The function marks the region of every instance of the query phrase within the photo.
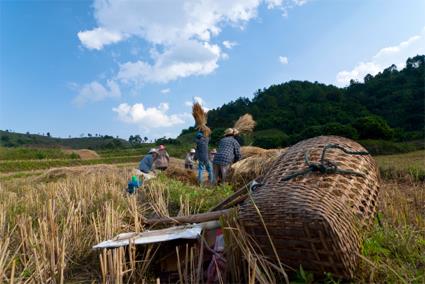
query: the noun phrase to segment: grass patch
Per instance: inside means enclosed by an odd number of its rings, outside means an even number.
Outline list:
[[[65,153],[65,152],[58,148],[43,149],[29,148],[20,147],[16,148],[12,148],[0,147],[0,161],[7,160],[34,160],[57,159],[75,159],[80,158],[76,155]]]
[[[141,156],[120,156],[114,157],[115,156],[111,157],[98,159],[85,160],[75,159],[63,159],[41,160],[21,160],[15,161],[11,160],[7,161],[0,161],[0,173],[6,173],[20,171],[39,170],[43,169],[47,169],[57,167],[66,167],[86,165],[106,164],[127,163],[133,162],[137,162],[141,160]]]
[[[382,177],[389,179],[399,179],[404,180],[409,179],[415,181],[425,181],[425,150],[403,154],[395,155],[389,155],[379,156],[375,157],[378,163]]]

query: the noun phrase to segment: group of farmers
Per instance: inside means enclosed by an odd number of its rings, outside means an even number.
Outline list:
[[[208,180],[210,184],[223,184],[226,180],[227,174],[232,164],[241,159],[240,142],[238,142],[238,131],[233,128],[227,128],[224,133],[224,137],[219,141],[218,150],[212,149],[214,150],[209,151],[209,142],[210,138],[201,131],[196,132],[196,149],[191,149],[189,153],[187,153],[185,161],[185,168],[191,170],[193,169],[196,161],[198,162],[198,182],[203,185],[203,175],[205,170],[208,174]],[[160,145],[158,149],[153,148],[149,152],[142,160],[140,163],[139,168],[143,173],[147,174],[155,169],[164,170],[168,167],[169,161],[169,156],[164,146]]]
[[[148,154],[144,156],[139,165],[139,170],[145,174],[148,174],[156,169],[162,171],[167,169],[169,164],[170,158],[169,154],[168,154],[164,145],[161,145],[157,148],[153,148],[149,150]]]

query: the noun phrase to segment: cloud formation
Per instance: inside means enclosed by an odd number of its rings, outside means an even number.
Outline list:
[[[226,40],[222,42],[223,46],[228,49],[232,49],[233,47],[237,45],[237,43],[232,41],[231,41]]]
[[[177,79],[195,75],[205,75],[214,71],[218,66],[217,62],[220,57],[220,48],[216,45],[212,45],[193,40],[180,42],[173,46],[167,48],[161,53],[155,52],[152,56],[155,62],[152,64],[140,60],[135,62],[126,62],[120,66],[117,78],[125,83],[132,83],[138,85],[145,83],[166,83]]]
[[[106,45],[119,42],[125,38],[123,34],[109,30],[100,27],[92,30],[84,31],[80,31],[77,35],[81,42],[86,48],[100,50]]]
[[[344,70],[339,72],[336,76],[336,83],[340,86],[345,86],[349,84],[350,80],[360,81],[361,82],[367,74],[375,75],[391,65],[394,64],[400,69],[404,68],[406,59],[416,55],[425,53],[425,26],[419,35],[413,36],[397,45],[383,48],[376,53],[369,61],[364,62],[360,62],[351,70]]]
[[[285,65],[288,64],[288,58],[285,56],[279,56],[279,58],[278,58],[280,63]]]
[[[137,103],[133,105],[130,105],[126,103],[123,103],[116,107],[112,109],[116,114],[117,112],[118,119],[126,123],[132,124],[136,124],[141,127],[145,129],[160,128],[170,127],[181,124],[185,123],[186,119],[191,116],[188,114],[173,114],[171,115],[167,114],[169,107],[169,103],[162,103],[157,107],[146,107],[141,103]]]
[[[89,83],[82,86],[75,86],[79,94],[75,97],[74,102],[76,105],[81,106],[87,103],[101,101],[107,98],[117,98],[121,97],[121,91],[119,85],[113,80],[107,80],[106,87],[97,81],[93,81]]]
[[[98,27],[79,32],[78,36],[82,45],[89,49],[99,50],[109,45],[134,37],[142,38],[152,45],[151,60],[140,60],[125,62],[121,64],[116,78],[126,83],[142,84],[147,83],[163,83],[191,76],[207,75],[217,70],[219,59],[224,60],[228,58],[228,54],[222,52],[219,46],[211,40],[220,33],[223,27],[227,25],[239,27],[243,27],[246,23],[257,16],[257,11],[260,4],[264,3],[270,9],[283,6],[283,0],[207,0],[203,1],[187,0],[125,1],[115,0],[94,0],[94,16]],[[230,41],[224,41],[223,46],[229,50],[237,43]]]

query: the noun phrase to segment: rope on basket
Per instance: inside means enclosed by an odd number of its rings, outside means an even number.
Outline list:
[[[365,174],[351,170],[347,170],[339,169],[336,163],[330,161],[325,158],[326,152],[329,149],[339,149],[348,154],[353,155],[369,155],[369,152],[365,151],[352,151],[348,150],[341,146],[337,144],[328,144],[323,148],[320,159],[320,163],[311,162],[309,158],[310,154],[308,150],[305,152],[304,159],[307,168],[304,169],[297,172],[294,172],[282,178],[282,181],[287,181],[299,176],[301,176],[313,172],[319,172],[323,174],[332,174],[336,173],[341,174],[349,174],[358,176],[366,178]]]

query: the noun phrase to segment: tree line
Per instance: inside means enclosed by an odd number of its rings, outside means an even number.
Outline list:
[[[376,75],[366,75],[363,82],[351,81],[349,86],[344,88],[307,81],[292,81],[257,90],[252,99],[240,98],[208,112],[208,125],[213,129],[212,138],[213,142],[220,138],[224,129],[231,126],[243,113],[251,113],[257,122],[256,132],[249,138],[256,145],[268,148],[286,146],[303,139],[320,135],[339,135],[354,139],[376,139],[392,141],[407,141],[423,139],[424,135],[425,112],[424,108],[425,80],[425,55],[418,55],[412,58],[407,59],[405,68],[398,70],[396,66],[392,65]],[[194,131],[192,127],[182,131],[182,135]]]

